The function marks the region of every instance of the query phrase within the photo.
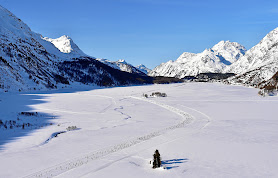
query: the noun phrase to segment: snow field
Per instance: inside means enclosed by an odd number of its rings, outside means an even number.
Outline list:
[[[203,83],[186,83],[185,84],[155,85],[110,88],[87,91],[64,93],[55,93],[28,95],[27,99],[32,96],[32,101],[38,97],[40,102],[27,102],[29,107],[16,107],[18,111],[28,111],[37,112],[56,116],[52,121],[54,125],[32,131],[27,135],[6,142],[0,152],[0,177],[103,177],[225,177],[277,177],[276,168],[278,157],[275,153],[278,148],[278,126],[276,106],[278,101],[277,97],[271,97],[263,98],[257,95],[257,90],[238,86],[227,86],[219,84]],[[153,170],[149,163],[156,148],[160,151],[165,169]],[[39,145],[56,132],[65,130],[69,126],[76,126],[80,129],[61,134],[53,138],[47,144]],[[164,92],[169,96],[164,98],[142,98],[142,93],[149,94],[156,91]],[[7,103],[10,99],[7,97],[2,100],[2,104]],[[23,99],[20,105],[25,105]]]
[[[53,177],[63,173],[69,170],[84,165],[82,164],[86,164],[91,161],[106,156],[110,154],[124,149],[130,147],[158,136],[166,132],[167,131],[172,130],[183,127],[188,124],[193,120],[192,116],[191,116],[183,111],[173,107],[154,101],[141,98],[132,96],[130,96],[131,98],[144,101],[147,102],[157,105],[170,111],[183,117],[183,121],[180,123],[176,125],[171,126],[158,131],[153,132],[143,136],[118,144],[108,148],[102,149],[99,151],[92,153],[86,155],[81,158],[77,158],[68,162],[62,163],[53,167],[50,168],[36,173],[28,176],[25,177],[27,178],[38,177]]]

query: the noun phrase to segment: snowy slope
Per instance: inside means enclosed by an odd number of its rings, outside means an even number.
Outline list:
[[[266,64],[274,60],[278,57],[277,51],[278,39],[278,28],[276,28],[265,36],[259,43],[246,52],[247,53],[236,62],[230,66],[227,70],[233,72],[240,74],[254,69]]]
[[[119,59],[118,61],[111,61],[107,59],[95,59],[115,69],[117,69],[125,72],[137,74],[142,75],[146,75],[146,73],[137,68],[132,65],[128,63],[123,59]]]
[[[227,62],[228,60],[227,65],[231,64],[235,62],[241,57],[245,55],[246,51],[247,51],[245,47],[236,42],[224,41],[220,41],[219,43],[214,46],[213,47],[212,49],[214,52],[219,54],[219,56],[222,56]]]
[[[19,177],[52,177],[56,175],[69,178],[84,177],[101,177],[105,178],[118,177],[128,178],[157,177],[188,177],[192,178],[199,177],[213,178],[218,177],[228,178],[241,177],[264,177],[273,178],[278,176],[277,169],[278,159],[277,150],[278,146],[277,113],[275,107],[278,101],[276,97],[263,98],[257,95],[258,89],[237,86],[233,86],[209,83],[186,83],[182,84],[156,85],[109,88],[99,88],[89,91],[64,90],[35,93],[28,95],[4,93],[0,95],[0,107],[1,119],[9,125],[9,120],[34,124],[42,122],[49,125],[36,125],[24,128],[0,128],[0,177],[8,178]],[[152,169],[150,162],[155,149],[159,149],[165,169]],[[169,97],[161,98],[141,98],[142,93],[150,94],[155,91],[166,92]],[[21,111],[39,113],[32,116],[22,117]],[[66,131],[67,126],[77,126],[78,130]],[[65,131],[56,137],[52,137],[55,133]],[[42,115],[45,117],[36,117]]]
[[[246,85],[256,86],[260,83],[269,80],[278,70],[278,27],[268,34],[256,45],[252,48],[246,52],[246,54],[228,68],[227,71],[236,73],[240,74],[234,77],[229,80],[230,83],[238,83]]]
[[[87,56],[84,52],[79,49],[79,48],[73,41],[69,36],[64,35],[56,39],[52,39],[47,37],[44,37],[43,39],[50,42],[54,44],[56,48],[57,48],[63,53],[70,53],[71,55],[75,55],[76,57],[83,56]]]
[[[221,41],[212,48],[205,50],[201,53],[196,54],[184,52],[176,61],[169,61],[158,66],[149,73],[149,75],[154,76],[160,76],[175,77],[182,78],[186,76],[195,76],[200,73],[210,72],[214,72],[219,73],[223,72],[226,68],[228,66],[236,61],[245,54],[246,50],[243,46],[235,42],[225,41]]]
[[[1,85],[1,89],[19,90],[30,88],[40,88],[44,87],[50,83],[54,83],[53,74],[51,73],[55,73],[55,69],[52,69],[53,61],[58,61],[58,58],[54,55],[61,53],[52,44],[41,39],[40,35],[31,31],[29,27],[18,18],[16,17],[10,12],[1,6],[0,7],[0,47],[1,45],[0,52],[0,67],[1,77],[0,81]],[[51,50],[52,54],[49,53]]]
[[[135,67],[142,72],[146,74],[147,74],[152,70],[148,68],[144,65],[142,64],[141,64],[137,66],[135,66]]]
[[[277,62],[275,58],[274,60],[271,60],[254,69],[249,70],[246,72],[242,73],[228,79],[227,82],[231,84],[239,84],[243,85],[256,87],[260,87],[261,83],[263,83],[269,80],[278,70],[278,60]],[[273,57],[269,57],[268,59],[270,59],[275,56],[271,56]]]

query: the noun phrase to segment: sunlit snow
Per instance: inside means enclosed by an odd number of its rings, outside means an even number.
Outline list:
[[[75,90],[51,91],[45,93],[12,95],[6,92],[0,95],[1,120],[16,119],[17,113],[22,112],[38,112],[43,117],[33,117],[32,123],[52,123],[41,127],[15,128],[6,130],[1,126],[0,177],[49,177],[53,176],[64,177],[277,177],[278,154],[276,154],[278,147],[278,124],[276,108],[278,101],[277,97],[264,98],[257,95],[258,89],[209,83],[185,83],[181,84],[137,86],[110,88],[96,88],[92,90],[74,91]],[[158,149],[161,155],[164,169],[152,169],[150,163],[154,150]],[[157,91],[167,93],[167,97],[155,97],[143,98],[142,93],[149,94]],[[66,131],[69,126],[76,126],[77,129]],[[65,131],[55,137],[55,133]],[[44,121],[37,122],[36,119]]]

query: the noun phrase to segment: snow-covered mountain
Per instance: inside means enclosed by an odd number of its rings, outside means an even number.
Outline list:
[[[235,42],[225,41],[221,41],[211,48],[197,54],[185,52],[175,61],[169,61],[158,66],[152,71],[141,65],[135,67],[123,60],[113,62],[106,59],[96,59],[85,54],[73,41],[70,37],[65,36],[55,39],[48,38],[34,32],[23,22],[6,9],[0,6],[0,70],[1,74],[0,79],[0,90],[27,90],[63,87],[78,82],[85,84],[108,85],[115,85],[148,83],[152,83],[153,79],[147,76],[146,73],[151,76],[162,76],[182,78],[186,76],[195,76],[201,73],[211,72],[218,73],[229,72],[239,74],[227,80],[228,83],[235,83],[258,87],[263,87],[263,83],[267,83],[274,75],[278,70],[278,27],[265,36],[261,42],[246,52],[246,49],[241,45]]]
[[[142,72],[146,74],[147,74],[152,70],[148,68],[144,65],[142,64],[141,64],[137,66],[135,66],[135,67]]]
[[[269,80],[278,70],[278,27],[265,36],[259,43],[252,48],[246,52],[246,54],[228,68],[226,72],[233,72],[238,74],[238,75],[229,79],[229,83],[235,83],[253,86],[260,87],[260,83]]]
[[[152,80],[146,76],[142,79],[138,75],[126,73],[108,66],[83,53],[73,41],[67,36],[63,36],[57,39],[46,38],[39,34],[34,32],[23,22],[4,7],[0,6],[0,82],[0,90],[27,90],[53,88],[62,87],[76,82],[80,82],[84,84],[109,85],[119,85],[135,83],[148,83]]]
[[[79,49],[79,48],[73,41],[69,36],[64,35],[56,39],[52,39],[47,37],[44,37],[43,39],[50,42],[63,53],[70,53],[71,55],[82,56],[87,56],[83,51]]]
[[[146,75],[146,73],[137,68],[132,65],[128,63],[123,59],[119,59],[118,61],[111,61],[107,59],[95,59],[115,69],[117,69],[125,72],[137,74],[142,75]]]
[[[278,27],[268,34],[255,46],[248,51],[241,45],[235,42],[221,41],[212,48],[197,54],[184,52],[176,61],[169,61],[158,66],[148,74],[152,76],[166,76],[182,78],[189,75],[195,76],[200,73],[212,72],[215,73],[235,73],[237,75],[228,79],[227,82],[230,83],[242,84],[247,86],[262,87],[274,76],[278,70]]]
[[[260,66],[269,62],[275,58],[277,58],[276,49],[277,49],[278,41],[278,28],[276,28],[268,34],[256,45],[246,52],[246,54],[239,60],[230,66],[228,70],[226,71],[231,71],[240,74],[254,69]]]
[[[182,78],[186,76],[195,76],[200,73],[213,72],[220,73],[224,71],[226,67],[230,65],[236,61],[245,54],[246,50],[245,47],[236,42],[225,41],[221,41],[210,49],[206,49],[201,53],[196,54],[192,53],[185,52],[175,61],[170,60],[170,61],[161,64],[149,73],[150,76],[160,76],[175,77]]]

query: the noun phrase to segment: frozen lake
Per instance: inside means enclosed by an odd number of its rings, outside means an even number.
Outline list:
[[[74,91],[75,90],[19,94],[4,93],[0,94],[0,109],[3,125],[0,129],[0,177],[80,177],[213,177],[277,177],[278,153],[278,122],[277,115],[278,97],[262,97],[257,95],[258,89],[209,83],[184,83],[182,84],[154,85],[107,88],[96,88],[92,90]],[[159,149],[165,169],[152,169],[150,163],[155,149]],[[156,91],[166,93],[168,97],[143,98],[142,93],[149,94]],[[68,126],[77,126],[76,130],[67,131]]]

